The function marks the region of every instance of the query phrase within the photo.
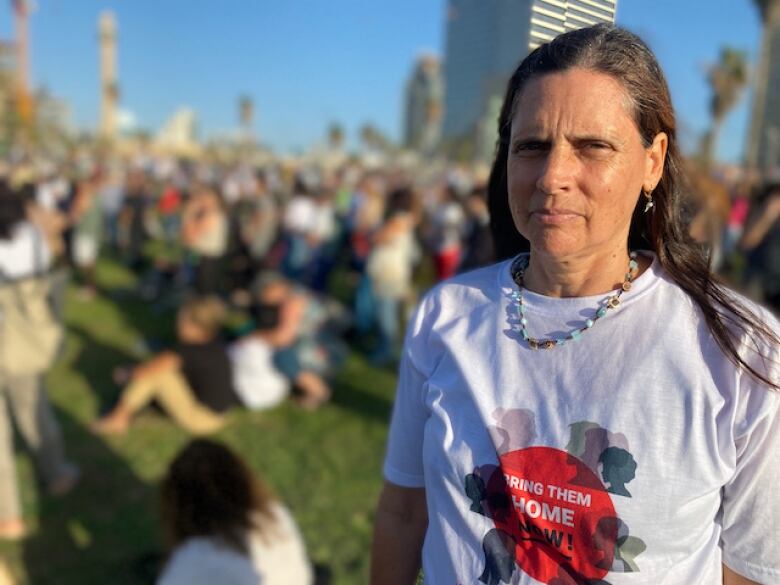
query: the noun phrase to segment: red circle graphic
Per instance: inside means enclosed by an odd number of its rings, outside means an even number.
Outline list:
[[[487,485],[487,506],[496,528],[511,536],[515,543],[515,560],[523,571],[538,581],[549,583],[564,573],[582,579],[602,579],[612,565],[617,537],[617,517],[609,494],[597,475],[578,458],[562,450],[546,447],[531,447],[500,455],[500,466],[489,479]]]

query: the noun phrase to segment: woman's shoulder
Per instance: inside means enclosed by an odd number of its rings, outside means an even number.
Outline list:
[[[775,381],[780,380],[780,319],[760,303],[720,282],[711,297],[712,307],[719,314],[723,325],[734,343],[734,348],[742,359],[759,373]],[[664,287],[666,293],[663,300],[670,309],[669,313],[677,327],[684,327],[686,323],[697,328],[704,353],[713,356],[720,362],[734,362],[726,353],[709,326],[704,309],[698,303],[695,298],[669,278]],[[749,388],[765,386],[748,374],[739,377],[746,383]],[[678,309],[672,307],[676,304]]]
[[[293,583],[308,585],[313,582],[313,571],[306,553],[304,541],[291,512],[282,504],[278,502],[273,502],[270,507],[275,520],[272,525],[268,525],[263,534],[253,534],[251,540],[251,552],[255,565],[265,584],[271,585]],[[259,522],[264,522],[264,518],[259,518]]]
[[[508,273],[510,260],[500,262],[459,274],[436,285],[425,294],[422,302],[428,304],[448,304],[455,310],[471,310],[477,305],[496,303],[501,297],[502,292],[501,277],[504,272]]]
[[[204,537],[195,537],[186,540],[174,551],[163,573],[158,581],[158,585],[188,585],[200,583],[223,583],[233,585],[246,585],[260,583],[260,577],[248,557],[212,538]]]

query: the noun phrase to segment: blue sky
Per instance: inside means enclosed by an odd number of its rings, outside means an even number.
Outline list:
[[[122,108],[133,113],[142,127],[155,131],[180,106],[189,106],[197,111],[202,136],[233,131],[237,124],[237,98],[243,93],[253,97],[257,113],[255,128],[261,140],[282,151],[297,150],[322,139],[330,122],[338,119],[352,136],[365,121],[372,121],[393,138],[399,136],[404,82],[417,55],[425,50],[441,53],[444,42],[444,0],[91,0],[39,0],[31,21],[33,82],[69,102],[77,128],[95,128],[98,114],[98,61],[96,25],[99,11],[110,8],[116,15],[119,27],[118,62]],[[751,0],[618,0],[618,23],[640,34],[652,46],[667,74],[684,133],[690,142],[708,125],[708,91],[704,74],[705,65],[716,60],[720,46],[727,44],[745,50],[754,59],[759,45],[759,19]],[[725,160],[739,160],[744,145],[750,95],[746,94],[727,122],[718,151]],[[7,1],[0,9],[0,36],[11,36],[11,16]]]

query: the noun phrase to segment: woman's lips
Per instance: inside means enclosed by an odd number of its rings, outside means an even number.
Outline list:
[[[577,219],[581,217],[581,215],[572,211],[563,209],[559,210],[555,209],[550,210],[542,209],[540,210],[532,211],[530,214],[532,219],[541,224],[546,225],[560,225]]]

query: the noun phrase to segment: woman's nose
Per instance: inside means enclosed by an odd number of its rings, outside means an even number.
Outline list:
[[[562,145],[561,146],[553,145],[549,150],[542,162],[537,181],[537,188],[542,192],[546,194],[552,194],[568,189],[572,182],[576,165],[576,158],[572,150]]]

